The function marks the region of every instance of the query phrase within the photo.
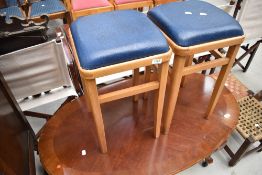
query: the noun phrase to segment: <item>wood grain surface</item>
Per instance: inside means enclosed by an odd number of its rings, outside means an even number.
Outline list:
[[[214,84],[214,80],[210,77],[205,77],[199,74],[188,75],[185,82],[184,87],[180,89],[177,105],[172,122],[170,130],[168,135],[162,135],[157,139],[153,138],[153,110],[153,93],[149,93],[147,100],[143,100],[140,95],[138,102],[133,102],[132,97],[126,98],[108,103],[102,105],[108,148],[108,154],[100,154],[93,120],[91,115],[86,108],[84,96],[62,107],[46,125],[40,137],[39,147],[40,155],[40,159],[44,167],[49,174],[68,174],[73,175],[80,174],[103,175],[101,174],[127,175],[131,174],[142,175],[147,174],[158,175],[175,174],[189,167],[207,157],[224,143],[235,127],[237,123],[239,112],[238,106],[232,94],[225,87],[212,116],[208,121],[204,117]],[[112,90],[120,89],[132,84],[132,80],[129,79],[102,87],[99,91],[102,94]],[[226,118],[222,116],[229,113],[232,117]],[[86,155],[82,155],[82,150],[86,150]]]

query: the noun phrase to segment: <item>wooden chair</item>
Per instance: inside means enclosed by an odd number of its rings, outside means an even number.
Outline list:
[[[246,36],[244,43],[241,47],[245,52],[239,57],[236,60],[233,66],[234,66],[238,65],[245,73],[247,71],[259,47],[262,42],[262,24],[261,20],[262,16],[260,9],[262,8],[262,3],[261,1],[249,0],[238,0],[237,3],[234,13],[234,17],[239,21],[243,28]],[[248,58],[246,63],[244,64],[240,62],[244,59],[244,58],[248,56],[249,54],[249,58]]]
[[[145,92],[156,90],[155,98],[154,137],[159,138],[163,106],[164,96],[166,85],[169,61],[171,52],[165,39],[161,32],[155,26],[144,14],[134,11],[127,11],[123,10],[88,16],[76,20],[71,26],[71,43],[73,47],[74,53],[80,73],[84,89],[87,106],[87,108],[93,115],[96,127],[100,149],[102,153],[107,153],[107,148],[104,125],[101,110],[101,104],[115,100],[136,95]],[[159,79],[141,84],[139,84],[137,75],[134,78],[133,86],[131,87],[100,95],[97,91],[96,82],[96,78],[112,74],[129,70],[137,70],[141,67],[147,67],[158,63],[159,69]]]
[[[243,31],[240,25],[233,18],[223,11],[208,3],[200,1],[185,1],[183,2],[177,2],[166,4],[156,7],[148,12],[149,18],[156,23],[165,34],[168,41],[175,54],[173,68],[170,73],[171,77],[169,97],[167,97],[167,106],[164,115],[164,133],[167,134],[169,130],[173,116],[177,99],[180,86],[184,84],[185,79],[182,79],[183,76],[201,71],[202,70],[219,66],[223,66],[221,70],[208,106],[207,111],[204,117],[208,119],[215,107],[224,86],[225,81],[229,73],[234,62],[235,57],[239,49],[240,45],[244,41]],[[193,55],[199,53],[209,51],[221,58],[192,66]],[[229,49],[225,57],[216,51],[218,48],[229,47]]]
[[[172,2],[185,1],[183,0],[154,0],[154,5],[157,6],[163,4],[169,3]]]
[[[234,166],[244,156],[256,151],[261,153],[262,149],[262,104],[258,101],[262,101],[262,90],[256,94],[249,90],[248,90],[246,86],[241,83],[238,79],[231,74],[228,77],[226,81],[226,86],[234,96],[237,101],[239,105],[240,113],[236,130],[244,140],[244,141],[237,151],[234,154],[228,145],[224,143],[223,147],[232,159],[229,162],[229,166]],[[254,142],[260,142],[260,145],[248,151],[248,150]],[[216,74],[212,74],[211,77],[217,79],[218,75]]]
[[[144,7],[148,7],[150,10],[154,5],[154,4],[153,0],[114,0],[114,5],[116,10],[133,9],[141,9],[141,11],[142,11]]]
[[[65,5],[66,3],[67,8],[70,12],[70,13],[72,20],[73,21],[77,19],[78,17],[83,16],[100,13],[104,12],[113,11],[114,9],[114,7],[112,3],[111,3],[107,0],[65,0]]]
[[[1,98],[0,107],[0,141],[1,139],[0,146],[0,174],[11,174],[32,175],[36,175],[35,168],[34,149],[36,138],[32,129],[29,124],[18,105],[15,99],[3,77],[0,71],[0,100]]]
[[[27,15],[27,17],[37,22],[42,21],[41,16],[43,15],[47,15],[50,20],[59,19],[63,19],[65,23],[70,23],[71,21],[69,14],[65,6],[61,0],[44,0],[40,1],[28,1],[26,5],[24,5],[24,10],[26,11]],[[28,8],[28,13],[27,11]]]
[[[224,148],[231,158],[229,162],[229,166],[233,166],[244,156],[257,151],[257,152],[261,152],[262,150],[262,124],[261,126],[262,120],[262,106],[260,102],[255,98],[251,96],[247,96],[239,100],[238,101],[240,108],[240,113],[239,122],[236,129],[244,139],[243,143],[237,151],[236,154],[235,152],[234,154],[227,144]],[[254,142],[260,142],[260,145],[248,151],[248,150]]]

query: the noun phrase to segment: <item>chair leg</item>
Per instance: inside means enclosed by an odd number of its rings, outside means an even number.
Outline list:
[[[86,100],[87,110],[88,112],[92,112],[90,99],[89,96],[88,90],[85,86],[85,81],[82,77],[81,79],[82,83],[84,92],[85,102]]]
[[[139,83],[139,68],[137,68],[133,70],[133,86],[140,84]],[[139,97],[139,95],[135,95],[133,98],[133,101],[136,102],[138,101]]]
[[[247,148],[251,145],[252,142],[251,142],[250,138],[247,138],[238,150],[234,155],[230,161],[229,162],[229,166],[234,166],[243,156],[246,152]]]
[[[161,123],[163,108],[164,104],[164,100],[166,88],[167,79],[168,75],[169,62],[164,62],[163,64],[159,66],[160,71],[159,72],[159,88],[157,92],[155,94],[154,108],[155,112],[154,123],[154,137],[157,138],[159,137],[161,128]]]
[[[105,135],[104,123],[103,121],[101,109],[98,97],[98,93],[96,83],[94,79],[90,80],[88,80],[84,81],[85,87],[89,93],[90,103],[92,108],[92,112],[94,119],[96,127],[100,149],[102,153],[106,153],[107,151],[107,147]]]
[[[221,93],[224,87],[224,85],[228,75],[229,74],[235,60],[236,56],[237,53],[240,47],[240,45],[237,45],[229,47],[229,49],[226,57],[229,58],[229,63],[226,65],[222,66],[222,68],[217,79],[212,95],[210,100],[205,118],[208,119],[213,112],[215,107],[217,103]]]
[[[257,147],[262,147],[262,140],[260,140],[260,145]],[[257,151],[258,152],[262,152],[262,148]]]
[[[191,66],[193,61],[194,55],[191,55],[193,56],[188,57],[185,64],[185,67]],[[182,78],[180,87],[184,87],[185,81],[186,76],[183,76]]]
[[[146,66],[145,69],[145,81],[144,79],[145,83],[150,81],[151,73],[151,67],[150,66]],[[143,98],[146,99],[148,98],[148,92],[146,92],[145,94],[144,92]]]
[[[168,96],[166,109],[164,111],[164,134],[168,134],[171,123],[173,116],[174,111],[176,104],[180,86],[181,81],[183,74],[183,70],[185,65],[186,57],[176,55],[174,60],[172,72],[171,77],[170,89],[169,96]]]

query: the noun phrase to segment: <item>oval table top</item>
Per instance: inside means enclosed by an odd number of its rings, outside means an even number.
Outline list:
[[[137,103],[133,102],[131,97],[118,100],[108,103],[102,104],[102,110],[106,131],[106,136],[108,147],[108,153],[104,154],[100,153],[93,120],[91,113],[87,113],[84,97],[79,98],[67,104],[58,110],[45,126],[40,137],[39,146],[40,159],[46,171],[50,174],[59,174],[74,175],[83,174],[100,175],[104,174],[125,175],[134,174],[138,175],[147,174],[155,174],[159,175],[168,174],[175,174],[191,166],[209,156],[225,142],[237,124],[239,113],[238,105],[232,94],[225,87],[214,112],[208,120],[204,119],[204,115],[209,101],[214,84],[214,79],[198,74],[194,74],[186,77],[185,86],[180,89],[178,100],[170,130],[168,135],[162,135],[157,139],[153,139],[153,105],[152,103],[153,93],[150,93],[147,100],[140,99]],[[125,87],[131,83],[130,79],[101,87],[99,92],[103,93]]]

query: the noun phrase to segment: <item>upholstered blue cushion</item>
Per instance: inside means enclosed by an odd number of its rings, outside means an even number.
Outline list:
[[[18,0],[5,0],[6,4],[7,7],[16,6],[18,6],[19,5],[17,1]],[[24,0],[19,0],[21,5],[22,4],[24,3]]]
[[[176,2],[165,4],[154,8],[148,12],[148,17],[166,33],[176,44],[184,47],[191,46],[208,42],[224,39],[243,35],[243,31],[241,27],[237,21],[228,14],[222,10],[206,2],[195,0],[189,0],[191,1]]]
[[[167,43],[163,35],[160,31],[144,14],[131,10],[125,10],[123,11],[116,11],[81,17],[71,24],[71,30],[81,66],[83,69],[94,69],[106,66],[137,59],[167,52],[169,48]]]
[[[7,20],[11,19],[8,17],[12,16],[16,16],[22,18],[23,18],[23,15],[18,7],[14,6],[10,7],[0,9],[0,14],[5,14],[6,16],[6,20]]]
[[[59,12],[66,11],[66,9],[62,2],[59,0],[44,0],[42,1],[36,2],[32,4],[32,7],[30,15],[32,17],[36,17],[40,16],[44,14],[50,14]]]

